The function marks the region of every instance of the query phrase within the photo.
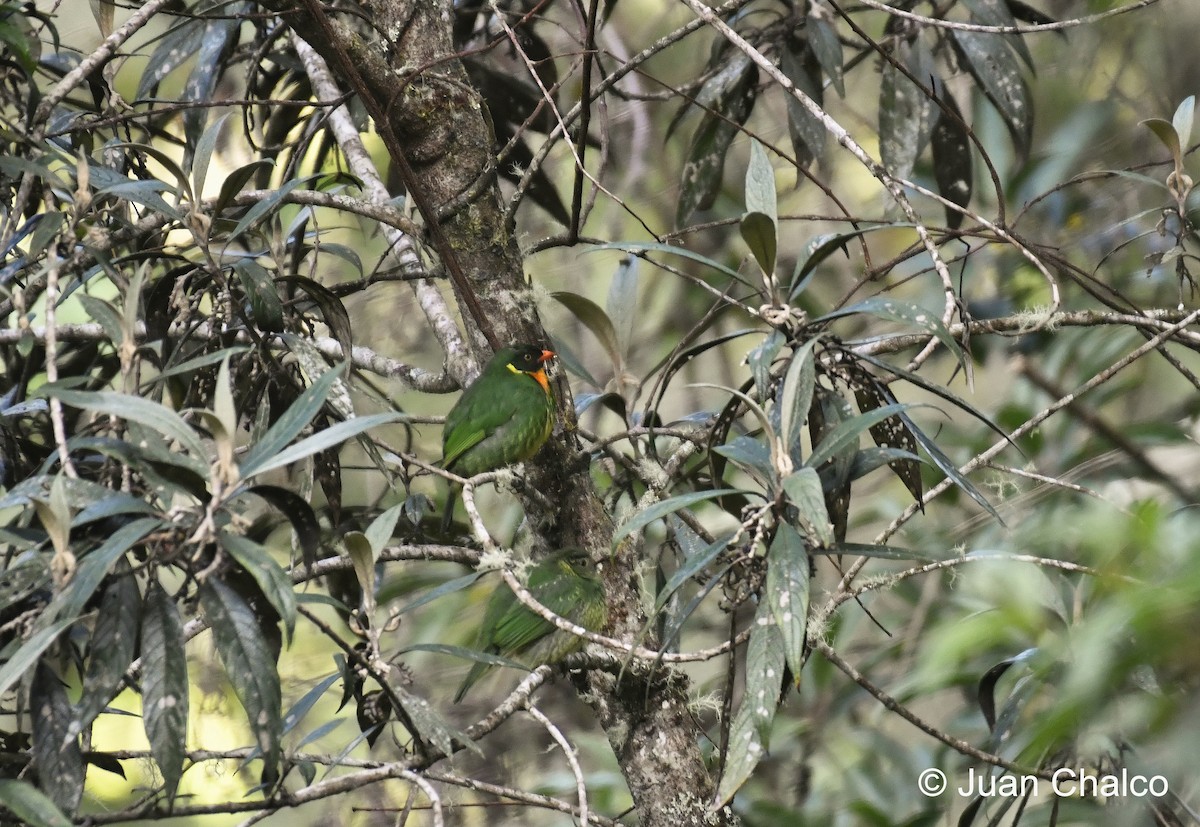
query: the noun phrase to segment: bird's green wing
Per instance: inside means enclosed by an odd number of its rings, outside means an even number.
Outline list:
[[[516,395],[507,392],[505,386],[491,381],[485,382],[481,381],[471,386],[447,417],[443,434],[443,467],[448,468],[466,452],[514,418],[518,410]]]
[[[509,590],[508,598],[512,601],[498,621],[492,635],[492,642],[498,652],[508,655],[518,655],[536,641],[556,630],[556,626],[524,606]],[[526,587],[534,597],[548,609],[561,616],[569,609],[573,575],[568,567],[562,566],[558,560],[545,560],[531,570]]]

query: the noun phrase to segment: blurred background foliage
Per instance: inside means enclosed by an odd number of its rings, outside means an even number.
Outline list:
[[[894,176],[906,180],[912,215],[800,103],[713,24],[664,43],[696,17],[685,3],[621,2],[455,5],[453,37],[493,119],[501,187],[528,275],[528,292],[496,314],[538,313],[558,357],[557,386],[575,410],[586,469],[619,529],[611,548],[637,554],[635,588],[650,645],[692,653],[761,627],[734,657],[658,666],[688,674],[689,714],[720,798],[746,825],[1195,824],[1200,610],[1194,218],[1191,112],[1200,8],[1184,0],[892,3],[897,11],[818,0],[727,2],[720,16]],[[567,824],[573,817],[513,791],[575,802],[576,779],[547,729],[520,713],[454,756],[273,813],[293,795],[446,749],[517,684],[517,672],[495,669],[461,708],[450,705],[496,574],[474,575],[481,549],[468,524],[438,530],[447,484],[420,466],[438,460],[439,423],[457,387],[413,278],[445,275],[360,100],[349,97],[349,116],[394,199],[372,202],[316,99],[311,66],[278,18],[254,3],[161,3],[112,58],[79,77],[68,74],[136,9],[113,3],[18,4],[0,5],[0,355],[0,538],[6,567],[0,582],[0,802],[27,824],[159,822],[236,825],[267,809],[263,823],[433,824],[432,787],[452,824]],[[1064,767],[1164,776],[1171,794],[1160,799],[922,795],[917,775],[936,766],[956,785],[1002,772],[963,744],[1020,772]],[[538,705],[577,749],[592,813],[633,824],[637,800],[576,674],[539,690]],[[501,547],[535,546],[523,503],[504,485],[478,490],[485,525]],[[564,141],[539,82],[566,115],[581,99],[586,20],[596,23],[593,93]],[[1045,29],[1017,36],[941,27],[929,19]],[[371,16],[349,2],[329,12],[366,32]],[[606,191],[575,180],[577,152]],[[944,274],[914,232],[915,220],[933,237]],[[783,591],[803,607],[799,623],[777,605]],[[752,710],[755,692],[780,698],[779,709]],[[597,646],[576,667],[606,668]],[[1146,357],[1121,362],[1158,335]]]

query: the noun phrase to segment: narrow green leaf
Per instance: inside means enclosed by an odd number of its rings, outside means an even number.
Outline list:
[[[307,183],[312,177],[302,177],[289,180],[283,184],[269,196],[251,207],[228,235],[228,240],[233,241],[237,239],[251,227],[279,208],[285,199],[291,192]]]
[[[787,663],[797,684],[803,666],[810,593],[810,561],[803,539],[792,526],[784,522],[778,528],[767,555],[768,567],[766,582],[766,599],[775,623],[780,632]]]
[[[863,226],[856,230],[849,232],[816,236],[808,242],[798,258],[791,278],[789,300],[793,300],[802,293],[815,269],[830,256],[840,250],[844,251],[851,240],[875,231],[915,226],[905,222],[897,222],[889,224],[882,224]]]
[[[109,391],[77,391],[46,384],[37,394],[51,396],[70,406],[142,424],[160,434],[179,443],[192,458],[202,459],[207,456],[202,443],[194,430],[174,411],[164,405],[142,397]]]
[[[724,445],[713,448],[713,452],[726,458],[757,478],[764,485],[771,485],[775,475],[771,449],[759,439],[745,435],[735,437]]]
[[[200,589],[200,603],[212,628],[217,649],[231,684],[246,713],[248,723],[264,759],[263,782],[269,784],[278,778],[281,749],[281,695],[278,667],[269,646],[263,638],[258,619],[238,594],[218,580],[209,578]]]
[[[293,636],[296,618],[296,599],[292,580],[275,561],[265,547],[239,534],[223,531],[218,534],[221,547],[248,573],[252,576],[264,595],[283,621],[287,638],[290,643]]]
[[[80,734],[101,713],[120,688],[126,671],[135,658],[141,614],[141,596],[129,565],[124,563],[117,567],[101,600],[99,613],[88,649],[88,661],[83,683],[84,689],[79,702],[72,727],[72,734]]]
[[[249,450],[240,463],[240,470],[244,478],[248,478],[258,472],[259,466],[282,450],[307,426],[320,410],[333,384],[342,372],[343,366],[339,365],[317,378],[276,421],[272,426]]]
[[[141,518],[122,526],[110,535],[101,545],[90,551],[80,559],[74,575],[64,590],[46,609],[39,621],[63,615],[70,618],[77,618],[86,604],[116,561],[147,535],[161,526],[163,521],[156,518]]]
[[[676,496],[659,502],[636,514],[617,529],[611,542],[614,547],[621,539],[642,529],[657,520],[691,505],[730,494],[738,493],[736,489],[720,489],[708,491],[698,491]]]
[[[872,425],[888,417],[903,412],[909,405],[897,403],[883,407],[838,423],[814,449],[812,455],[806,460],[806,465],[816,468],[839,452],[844,447],[851,444],[856,445],[860,435]]]
[[[720,807],[727,803],[750,776],[766,753],[769,730],[777,707],[786,659],[783,635],[773,621],[768,603],[764,601],[760,604],[754,619],[747,650],[745,688],[741,704],[732,722],[724,770],[713,806]]]
[[[726,547],[733,535],[727,534],[696,552],[687,555],[683,564],[676,570],[659,591],[655,603],[655,613],[659,612],[682,585],[696,576],[715,560]]]
[[[30,701],[32,724],[32,751],[38,770],[39,785],[62,811],[68,814],[75,813],[81,800],[85,773],[82,753],[77,736],[70,735],[73,711],[61,680],[44,661],[36,667],[30,691]]]
[[[213,364],[218,363],[225,359],[248,352],[250,346],[236,345],[198,356],[167,368],[160,373],[144,381],[143,388],[152,383],[157,383],[167,378],[195,371]]]
[[[164,791],[168,801],[173,801],[182,775],[185,755],[189,706],[189,693],[183,624],[175,604],[156,580],[152,580],[146,590],[141,638],[143,710],[144,725],[151,752],[164,780]]]
[[[783,489],[789,500],[797,509],[801,528],[817,547],[826,548],[834,545],[835,537],[825,502],[825,496],[820,478],[815,468],[806,466],[798,469],[783,481]]]
[[[227,114],[220,117],[206,128],[196,143],[196,147],[192,159],[193,190],[198,200],[204,197],[204,188],[212,156],[221,130],[232,114]]]
[[[29,827],[72,827],[73,822],[65,816],[52,800],[39,790],[25,781],[12,779],[0,779],[0,804]]]
[[[263,331],[278,333],[285,331],[284,307],[273,274],[255,260],[246,258],[234,261],[233,268],[238,274],[246,294],[254,321],[258,328]]]
[[[436,587],[422,592],[421,596],[406,604],[396,612],[395,616],[399,616],[421,606],[434,601],[443,596],[468,588],[487,572],[483,571],[475,571],[470,574],[449,580]]]
[[[332,685],[343,676],[339,672],[335,672],[316,684],[299,700],[290,708],[284,716],[282,733],[285,735],[292,731]]]
[[[73,624],[78,618],[69,616],[37,631],[26,640],[11,658],[0,667],[0,695],[8,692],[17,681],[24,677],[41,655],[57,638],[61,632]]]
[[[245,186],[259,174],[274,167],[273,160],[260,159],[242,166],[229,173],[224,179],[213,208],[213,216],[220,216],[226,208],[230,205]]]
[[[253,474],[258,475],[272,470],[290,465],[308,456],[338,445],[359,434],[379,426],[404,420],[403,414],[394,411],[362,417],[357,417],[337,423],[306,438],[275,455],[273,458],[265,457],[255,466]],[[243,465],[242,471],[244,479],[250,476]]]
[[[801,430],[807,418],[812,401],[816,379],[813,349],[820,337],[814,337],[795,350],[782,386],[779,400],[780,418],[780,434],[784,441],[785,446],[795,461],[799,455],[801,443]]]
[[[923,431],[917,427],[907,415],[901,414],[902,419],[935,465],[957,486],[965,492],[1001,524],[1005,524],[999,514],[982,493],[962,474],[958,471],[957,467]]]
[[[213,412],[224,431],[224,438],[232,441],[233,437],[237,430],[237,413],[234,401],[229,369],[229,358],[225,357],[220,364],[214,392],[214,405]]]
[[[79,291],[75,297],[82,305],[86,314],[100,325],[110,342],[119,345],[122,340],[122,323],[121,316],[111,303]]]

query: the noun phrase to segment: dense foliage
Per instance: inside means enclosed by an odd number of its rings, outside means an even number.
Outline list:
[[[189,2],[22,4],[0,4],[0,716],[0,822],[52,825],[152,820],[334,823],[987,824],[1194,823],[1200,595],[1197,415],[1196,202],[1189,172],[1194,100],[1185,83],[1200,16],[1183,2],[772,0],[589,3]],[[463,479],[438,466],[442,416],[495,349],[517,341],[554,349],[555,433],[528,463]],[[530,565],[564,548],[583,548],[603,583],[607,623],[591,632],[547,609],[524,586]],[[589,643],[561,664],[521,664],[478,627],[486,604]],[[1146,778],[1143,788],[1063,794],[1062,771],[1080,779]],[[461,705],[451,701],[469,668],[492,667]],[[462,485],[462,505],[444,526],[449,495]]]

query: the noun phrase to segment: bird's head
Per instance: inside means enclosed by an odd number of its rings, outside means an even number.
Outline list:
[[[530,345],[518,345],[496,354],[504,358],[505,367],[510,371],[516,374],[526,374],[538,382],[545,392],[549,393],[549,384],[545,369],[546,363],[556,355],[553,351]]]

